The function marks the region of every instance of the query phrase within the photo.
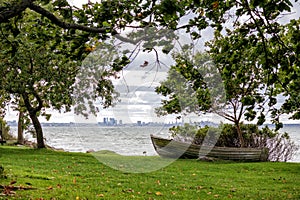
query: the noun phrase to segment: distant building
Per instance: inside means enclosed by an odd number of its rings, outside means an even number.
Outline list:
[[[137,121],[137,125],[140,126],[142,126],[142,122],[141,121]]]
[[[7,125],[10,126],[17,126],[18,125],[16,120],[12,120],[14,121],[7,121]]]
[[[103,117],[103,123],[101,123],[102,125],[107,126],[114,126],[118,125],[117,120],[114,118],[109,118],[105,117],[104,119]]]
[[[103,123],[104,125],[108,125],[108,118],[103,118]]]
[[[110,118],[109,120],[109,124],[110,126],[114,126],[117,125],[117,120],[114,118]]]

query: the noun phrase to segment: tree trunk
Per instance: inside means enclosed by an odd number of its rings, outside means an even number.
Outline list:
[[[235,123],[238,135],[239,140],[241,147],[244,147],[245,143],[244,145],[244,140],[242,132],[240,127],[240,123]]]
[[[30,117],[31,119],[36,132],[37,142],[37,148],[45,148],[44,140],[43,135],[43,131],[41,125],[37,116],[36,117],[36,113],[30,113]]]
[[[37,113],[41,110],[43,106],[43,102],[42,100],[37,93],[33,91],[33,94],[35,98],[36,98],[38,102],[38,106],[34,108],[33,106],[32,108],[29,98],[29,94],[25,92],[22,95],[24,102],[25,106],[27,109],[29,113],[31,120],[36,132],[37,142],[37,148],[45,148],[44,140],[43,135],[43,131],[41,125],[37,116]]]
[[[20,144],[24,144],[24,137],[23,133],[24,129],[24,125],[23,118],[24,114],[21,110],[19,113],[18,124],[18,134],[17,143]]]

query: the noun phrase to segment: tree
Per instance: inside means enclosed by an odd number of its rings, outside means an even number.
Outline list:
[[[269,98],[266,94],[268,87],[265,81],[267,78],[267,74],[264,74],[264,70],[262,64],[260,63],[262,54],[261,53],[261,47],[259,44],[255,46],[255,38],[231,31],[228,30],[228,36],[222,36],[220,33],[216,32],[214,40],[208,44],[209,48],[209,53],[222,77],[226,93],[226,100],[227,104],[226,108],[221,111],[217,111],[217,114],[234,123],[239,137],[240,145],[244,146],[243,136],[240,125],[243,120],[252,121],[256,118],[258,125],[262,125],[265,121],[265,110],[272,106],[271,104],[267,105]]]
[[[48,108],[55,109],[64,112],[69,112],[74,102],[73,94],[75,81],[82,61],[94,48],[98,40],[91,40],[92,34],[79,31],[67,31],[61,28],[51,24],[47,17],[36,20],[36,14],[30,11],[23,13],[27,17],[19,18],[13,18],[11,23],[4,23],[0,24],[0,38],[2,45],[2,50],[0,54],[0,60],[2,61],[0,65],[1,72],[0,83],[1,81],[0,90],[4,92],[1,95],[1,101],[3,109],[8,104],[12,105],[14,109],[19,111],[20,115],[19,125],[22,126],[21,122],[24,118],[29,117],[35,129],[37,138],[37,148],[45,148],[42,128],[38,118],[40,116],[44,116],[48,120],[52,116],[47,113]],[[113,87],[111,82],[106,77],[114,76],[115,73],[121,70],[123,66],[127,64],[127,59],[125,57],[119,60],[118,58],[108,63],[113,67],[102,72],[101,76],[95,77],[100,79],[95,80],[96,88],[93,94],[89,94],[88,98],[102,97],[107,106],[113,103]],[[22,143],[21,132],[22,128],[20,126],[19,138]],[[75,109],[76,113],[83,114],[82,110]],[[80,106],[85,103],[84,100]]]
[[[269,2],[247,1],[227,1],[226,5],[220,2],[213,2],[212,7],[201,7],[202,11],[206,13],[206,17],[211,16],[212,21],[211,26],[216,27],[214,39],[208,43],[209,53],[212,59],[215,63],[223,79],[226,93],[226,100],[230,107],[232,112],[218,111],[216,113],[231,121],[235,124],[238,131],[241,146],[243,146],[243,140],[239,126],[243,117],[250,121],[256,119],[259,126],[266,121],[266,113],[271,113],[270,117],[276,125],[276,129],[281,128],[280,115],[283,113],[292,113],[295,120],[299,115],[298,105],[299,99],[299,90],[297,82],[299,73],[299,53],[294,39],[299,38],[299,20],[292,20],[285,24],[278,24],[278,19],[284,11],[291,12],[290,7],[293,5],[288,1]],[[192,77],[193,71],[187,71],[179,64],[183,63],[178,61],[176,66],[172,66],[183,77],[186,72]],[[228,18],[235,23],[229,23],[229,27],[226,28],[224,15],[231,10],[233,14]],[[169,102],[165,101],[163,107],[169,111],[173,110],[171,106],[175,99],[173,95]],[[280,94],[286,96],[285,102],[279,109],[277,103],[277,98]],[[163,94],[166,89],[162,87],[157,90]],[[232,10],[231,4],[237,6],[236,11]],[[208,103],[200,101],[201,106]],[[192,63],[190,69],[193,69],[195,65]],[[195,33],[191,33],[196,37],[200,36]],[[239,20],[242,17],[248,20]],[[209,100],[209,96],[203,97]],[[182,96],[182,94],[177,93],[177,95]],[[195,77],[192,81],[196,81]]]
[[[167,97],[163,102],[163,106],[157,110],[159,114],[167,114],[183,112],[184,113],[196,113],[200,115],[208,112],[217,114],[234,123],[239,137],[240,146],[244,147],[244,141],[242,131],[240,127],[244,114],[249,121],[252,121],[256,116],[254,109],[258,104],[263,103],[264,99],[259,91],[262,86],[260,69],[256,67],[255,60],[251,59],[243,59],[250,55],[252,50],[248,45],[234,44],[237,49],[231,49],[233,53],[225,56],[220,53],[220,48],[214,43],[211,47],[210,52],[219,51],[217,55],[211,54],[216,57],[212,57],[207,53],[197,53],[192,57],[186,55],[191,55],[190,51],[187,53],[176,55],[176,65],[172,66],[168,74],[167,80],[161,83],[161,85],[155,91]],[[225,43],[232,44],[234,41],[226,40],[220,40],[219,43],[226,47]],[[221,63],[217,58],[216,55],[225,60]]]
[[[254,79],[259,80],[260,84],[258,94],[252,97],[252,106],[247,108],[246,118],[253,119],[257,113],[260,113],[258,119],[258,124],[260,125],[265,122],[265,113],[269,112],[273,122],[277,129],[281,128],[280,115],[285,112],[288,113],[294,113],[293,117],[296,118],[298,112],[297,105],[297,98],[294,94],[299,92],[299,88],[291,86],[298,80],[299,62],[299,52],[291,38],[298,37],[299,33],[294,26],[300,22],[292,19],[288,24],[279,24],[276,20],[280,17],[280,13],[284,10],[290,11],[288,6],[284,6],[285,3],[280,4],[282,8],[266,3],[264,8],[259,5],[255,8],[250,9],[251,6],[247,9],[252,12],[249,18],[245,23],[237,23],[232,31],[227,28],[227,34],[222,36],[217,32],[214,41],[210,44],[211,52],[217,60],[216,62],[224,66],[230,64],[234,67],[234,63],[239,63],[240,59],[251,61],[253,67],[247,67],[246,70],[251,73],[251,69],[256,69],[252,73],[260,75]],[[234,55],[238,58],[234,52],[240,52],[237,47],[246,53],[237,61],[233,62],[232,57]],[[277,104],[278,95],[282,95],[286,96],[285,102],[282,106]],[[272,9],[275,15],[270,15]],[[290,102],[294,103],[295,107],[291,106]],[[243,48],[245,45],[248,49]],[[278,9],[276,13],[274,9]]]
[[[262,125],[266,119],[266,113],[271,113],[271,117],[277,129],[282,128],[279,118],[283,112],[294,112],[293,118],[296,118],[298,112],[296,110],[298,97],[297,80],[299,68],[298,57],[296,46],[298,46],[291,41],[291,37],[295,38],[299,33],[295,28],[298,23],[292,19],[291,24],[281,25],[274,22],[268,22],[268,24],[257,29],[255,23],[264,23],[261,18],[256,18],[250,15],[250,19],[243,24],[237,22],[233,29],[226,29],[226,34],[222,34],[221,30],[216,30],[214,39],[206,44],[209,48],[208,52],[211,58],[222,77],[226,93],[226,109],[213,110],[209,102],[211,98],[206,91],[202,91],[203,96],[198,96],[202,100],[196,101],[190,101],[192,105],[198,109],[187,109],[191,112],[213,112],[224,117],[235,124],[238,133],[241,147],[244,145],[240,124],[244,118],[249,121],[257,120],[258,125]],[[184,100],[177,100],[184,96],[181,91],[189,91],[188,87],[195,81],[203,80],[204,74],[199,71],[206,66],[198,66],[197,58],[191,59],[186,56],[180,56],[183,60],[177,61],[176,65],[171,67],[171,70],[175,71],[186,80],[178,81],[182,84],[183,82],[185,90],[178,91],[173,87],[178,87],[177,79],[170,73],[167,81],[162,83],[162,86],[157,89],[157,92],[169,97],[169,101],[164,101],[162,109],[168,113],[178,112],[178,107],[185,108]],[[277,98],[278,94],[284,94],[287,98],[281,109],[278,109]],[[275,26],[278,32],[267,31]],[[195,68],[200,75],[193,76]],[[198,88],[194,86],[194,94],[198,93]],[[253,12],[261,13],[254,7]],[[283,37],[285,31],[290,33]],[[173,80],[174,85],[167,84]],[[287,28],[292,25],[294,28]],[[186,98],[192,95],[186,95]],[[204,88],[205,84],[201,84]],[[165,88],[169,86],[169,90]]]
[[[0,55],[1,62],[0,66],[1,70],[0,85],[5,94],[11,94],[10,98],[3,99],[6,104],[10,103],[22,112],[25,107],[26,113],[30,118],[37,134],[37,145],[39,149],[45,147],[42,129],[38,116],[42,115],[48,119],[51,117],[46,112],[46,108],[51,108],[64,111],[69,111],[72,103],[71,92],[71,88],[74,81],[79,62],[74,60],[59,51],[68,51],[70,43],[65,40],[58,40],[57,36],[64,36],[63,30],[53,26],[41,26],[40,24],[48,23],[46,18],[38,21],[31,17],[32,13],[24,13],[28,17],[21,19],[13,19],[14,23],[8,24],[1,24],[0,30],[1,32],[0,37],[2,48]],[[52,32],[52,35],[47,34]]]

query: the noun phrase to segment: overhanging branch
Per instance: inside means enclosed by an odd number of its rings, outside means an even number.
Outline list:
[[[80,30],[88,32],[97,33],[107,33],[107,31],[111,31],[111,34],[118,39],[123,42],[130,43],[135,45],[141,41],[148,37],[149,36],[142,37],[135,40],[127,38],[122,36],[115,30],[111,30],[107,28],[103,28],[91,27],[77,24],[71,23],[67,23],[58,18],[50,12],[43,8],[39,6],[34,4],[30,4],[29,8],[34,11],[46,17],[53,23],[62,28],[67,29],[73,29]]]
[[[30,4],[29,7],[32,10],[46,17],[53,23],[62,28],[67,29],[75,29],[84,31],[88,32],[99,33],[107,33],[108,28],[102,28],[92,27],[76,24],[71,23],[67,23],[61,20],[54,15],[50,12],[43,8],[39,6],[34,4]]]
[[[134,44],[134,45],[147,38],[147,36],[140,38],[139,38],[135,40],[121,36],[116,30],[108,28],[104,28],[92,27],[78,24],[74,23],[69,23],[65,22],[61,19],[58,18],[53,14],[47,10],[40,6],[33,3],[36,0],[23,0],[18,3],[15,3],[11,6],[6,6],[0,7],[0,23],[3,23],[16,16],[17,16],[23,12],[28,8],[35,12],[36,12],[47,18],[54,24],[62,28],[67,29],[74,29],[88,32],[93,33],[105,34],[110,32],[112,35],[121,41],[128,43]]]
[[[6,6],[4,6],[0,7],[0,23],[2,23],[6,22],[10,19],[17,16],[27,9],[35,0],[23,0],[18,3],[15,2],[14,1],[10,7]]]

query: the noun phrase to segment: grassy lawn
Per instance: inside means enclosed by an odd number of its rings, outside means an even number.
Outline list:
[[[0,186],[9,185],[11,181],[17,181],[13,185],[17,187],[22,186],[34,188],[29,190],[16,190],[14,195],[6,196],[1,195],[0,199],[72,199],[76,200],[83,199],[280,199],[300,199],[300,163],[244,163],[222,162],[202,162],[194,160],[179,160],[161,169],[147,173],[130,173],[110,168],[102,163],[91,154],[77,153],[56,152],[51,150],[38,150],[16,147],[0,146],[0,163],[4,168],[5,177],[0,178]],[[106,154],[106,161],[119,159],[123,163],[135,163],[134,159],[147,165],[161,159],[158,157],[144,156],[138,157],[129,157]]]

